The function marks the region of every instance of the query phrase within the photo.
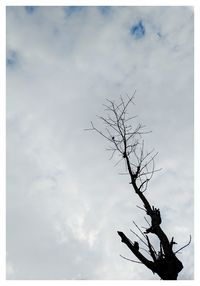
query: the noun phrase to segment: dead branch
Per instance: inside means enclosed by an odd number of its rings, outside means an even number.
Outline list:
[[[191,236],[190,234],[189,242],[182,247],[176,251],[175,250],[175,255],[177,253],[188,246],[189,246],[189,245],[191,242]]]
[[[126,260],[136,263],[142,264],[142,262],[141,261],[137,261],[127,258],[122,255],[119,256]]]

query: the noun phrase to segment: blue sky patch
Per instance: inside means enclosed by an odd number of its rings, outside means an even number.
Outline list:
[[[78,13],[84,10],[86,8],[83,6],[68,6],[70,7],[65,7],[65,13],[69,16],[75,13]]]
[[[6,61],[6,65],[12,67],[16,65],[17,61],[17,53],[14,51],[8,51],[7,54]]]
[[[157,35],[160,39],[162,36],[160,32],[157,32]]]
[[[143,21],[139,21],[138,23],[132,26],[130,31],[131,33],[135,38],[135,39],[139,39],[143,37],[144,37],[145,33],[145,28],[142,22]]]
[[[101,14],[104,15],[108,15],[110,12],[111,11],[111,7],[109,6],[99,6],[97,7]]]
[[[33,14],[37,7],[35,6],[25,6],[25,9],[28,14]]]

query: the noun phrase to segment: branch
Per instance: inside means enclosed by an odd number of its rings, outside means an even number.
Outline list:
[[[153,262],[149,260],[142,254],[141,254],[139,250],[134,247],[134,244],[130,242],[130,239],[126,237],[126,235],[122,232],[118,231],[118,235],[121,237],[121,241],[127,245],[127,246],[132,252],[141,262],[142,263],[147,267],[154,272],[156,271],[154,270],[156,270]]]
[[[181,250],[188,246],[191,242],[191,236],[190,234],[190,238],[188,243],[173,253],[175,253],[175,254],[179,252]]]
[[[153,248],[147,235],[146,234],[146,238],[148,242],[148,245],[149,251],[154,262],[156,261],[155,249],[154,251]]]
[[[130,230],[141,242],[147,246],[148,246],[146,242],[135,232],[131,229]]]
[[[136,263],[142,264],[142,262],[133,260],[125,257],[122,255],[119,256],[126,260]]]

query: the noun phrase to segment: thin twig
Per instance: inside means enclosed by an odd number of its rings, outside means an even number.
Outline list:
[[[136,263],[138,263],[142,264],[142,262],[133,260],[125,257],[124,256],[120,254],[120,258],[121,257],[126,260]]]
[[[191,242],[191,236],[190,234],[190,238],[188,243],[173,253],[175,253],[175,254],[179,252],[181,250],[188,246]]]
[[[137,207],[142,210],[146,212],[147,211],[143,208],[137,205],[136,207]]]
[[[151,226],[147,219],[146,218],[145,216],[144,218],[145,220],[149,226]]]
[[[134,224],[139,231],[144,237],[146,240],[146,237],[137,224],[133,221]]]
[[[135,232],[131,229],[130,230],[136,237],[138,237],[141,242],[147,246],[149,245]]]

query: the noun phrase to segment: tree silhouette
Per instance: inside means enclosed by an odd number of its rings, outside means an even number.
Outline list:
[[[130,105],[134,103],[134,94],[130,98],[127,94],[126,98],[121,97],[118,103],[107,99],[107,104],[104,104],[106,116],[97,116],[103,123],[104,128],[102,130],[95,127],[92,121],[91,124],[91,128],[87,129],[88,130],[96,132],[105,138],[110,144],[108,150],[112,153],[110,158],[111,160],[116,153],[120,154],[120,159],[117,164],[123,160],[125,161],[126,167],[126,173],[130,178],[130,182],[136,195],[138,196],[143,204],[144,208],[138,207],[144,210],[150,219],[150,222],[145,218],[148,224],[148,228],[143,232],[139,226],[133,221],[134,224],[140,234],[139,236],[135,231],[131,230],[139,240],[139,242],[132,242],[122,231],[118,231],[121,240],[130,250],[136,257],[138,261],[132,260],[122,256],[125,259],[135,262],[144,264],[148,268],[155,274],[155,273],[163,280],[177,280],[178,274],[183,268],[182,262],[177,258],[176,254],[191,243],[191,236],[187,244],[175,251],[173,248],[176,243],[173,236],[170,241],[161,227],[162,219],[160,209],[152,206],[144,193],[147,191],[149,183],[155,172],[157,172],[161,169],[155,169],[155,158],[157,154],[154,149],[149,152],[145,151],[143,136],[149,132],[144,130],[146,127],[140,123],[136,124],[136,116],[130,116],[129,111]],[[159,239],[159,247],[155,248],[149,238],[153,234]],[[145,250],[148,254],[148,259],[141,250]],[[138,244],[142,243],[145,248],[142,247]]]

